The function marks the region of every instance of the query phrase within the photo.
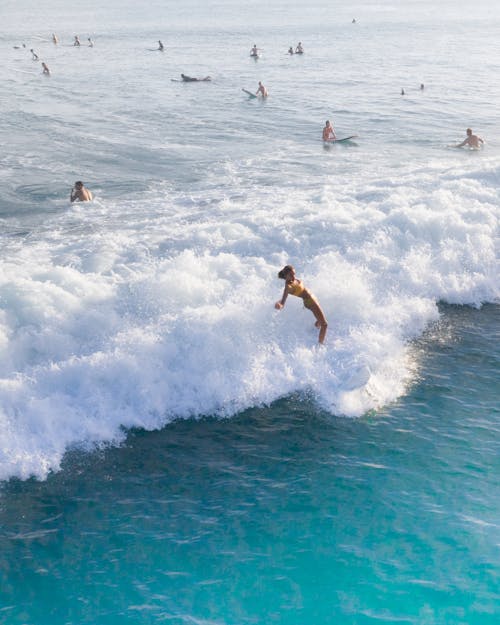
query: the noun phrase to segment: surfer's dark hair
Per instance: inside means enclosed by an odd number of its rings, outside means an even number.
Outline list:
[[[281,279],[286,279],[286,275],[291,271],[294,271],[294,269],[292,265],[286,265],[283,269],[279,271],[278,276]]]

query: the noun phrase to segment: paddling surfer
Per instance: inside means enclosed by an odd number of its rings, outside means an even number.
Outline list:
[[[211,81],[211,77],[207,76],[203,78],[191,77],[181,73],[181,77],[183,82],[194,82],[207,81]]]

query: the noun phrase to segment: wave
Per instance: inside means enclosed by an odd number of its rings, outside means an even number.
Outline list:
[[[174,419],[209,415],[229,417],[251,406],[265,405],[291,393],[302,392],[330,413],[356,417],[399,398],[419,370],[410,343],[439,317],[438,301],[475,306],[498,300],[498,162],[482,158],[475,168],[469,163],[444,168],[440,161],[397,169],[393,176],[355,178],[321,186],[258,186],[249,173],[248,163],[224,165],[225,184],[216,185],[220,164],[207,176],[211,183],[203,192],[185,193],[154,187],[143,199],[114,202],[104,198],[92,204],[60,209],[25,234],[5,235],[0,282],[0,479],[35,476],[42,479],[58,468],[68,447],[120,443],[129,427],[160,428]],[[294,263],[298,275],[317,296],[330,323],[325,347],[318,346],[314,319],[297,298],[290,297],[283,312],[272,308],[284,288],[276,273],[286,263]]]

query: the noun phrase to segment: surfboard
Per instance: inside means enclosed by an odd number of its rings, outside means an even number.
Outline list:
[[[242,87],[242,91],[246,93],[249,97],[253,98],[257,98],[257,95],[243,88]]]
[[[334,139],[330,139],[326,141],[323,142],[327,143],[334,143],[345,142],[353,139],[358,137],[358,135],[352,135],[346,137]]]

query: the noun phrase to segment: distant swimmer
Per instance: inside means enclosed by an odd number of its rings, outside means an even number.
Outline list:
[[[73,46],[79,47],[81,44],[80,40],[79,39],[78,35],[75,35],[74,37],[74,41]]]
[[[328,325],[327,321],[321,308],[314,295],[304,287],[302,281],[296,278],[294,266],[287,265],[278,273],[278,277],[285,280],[285,286],[281,300],[275,303],[275,308],[279,310],[283,309],[288,295],[293,295],[302,298],[304,307],[310,310],[314,315],[316,319],[315,326],[320,329],[318,340],[320,344],[324,343]]]
[[[323,141],[334,141],[336,140],[336,136],[333,128],[329,120],[325,121],[325,126],[322,133]]]
[[[295,52],[297,54],[303,54],[304,52],[304,50],[301,42],[300,41],[297,45]]]
[[[250,52],[251,57],[252,56],[258,56],[259,54],[259,53],[258,49],[255,43]]]
[[[46,75],[50,75],[50,71],[48,67],[45,62],[42,62],[42,66],[43,70],[42,73]]]
[[[88,46],[90,47],[94,47],[94,44],[91,38],[89,37],[87,38],[88,42]]]
[[[261,81],[259,81],[259,85],[257,91],[256,90],[256,95],[258,95],[260,94],[262,98],[267,98],[268,94],[267,88],[263,85]]]
[[[425,88],[424,84],[422,82],[420,85],[420,89],[422,92]]]
[[[294,50],[292,46],[290,46],[288,50],[288,54],[292,55],[294,54]]]
[[[472,148],[479,149],[484,142],[483,139],[472,133],[472,129],[467,128],[466,133],[467,135],[464,141],[455,147],[463,147],[467,145]]]
[[[92,201],[93,197],[92,192],[84,187],[83,182],[77,181],[71,191],[70,200],[72,203],[76,201],[84,202],[88,201]]]
[[[38,55],[34,52],[34,49],[30,49],[30,51],[32,54],[32,60],[36,61],[40,60],[39,59]]]
[[[164,51],[164,46],[161,40],[158,40],[158,50],[163,51]]]
[[[53,43],[57,45],[59,41],[56,35],[53,33],[52,35],[52,39]]]
[[[353,25],[355,22],[356,24],[356,20],[354,17],[352,20]]]
[[[181,77],[183,82],[194,82],[211,81],[211,77],[207,76],[203,78],[191,77],[181,73]]]
[[[401,90],[401,95],[405,95],[405,92],[403,87]]]

